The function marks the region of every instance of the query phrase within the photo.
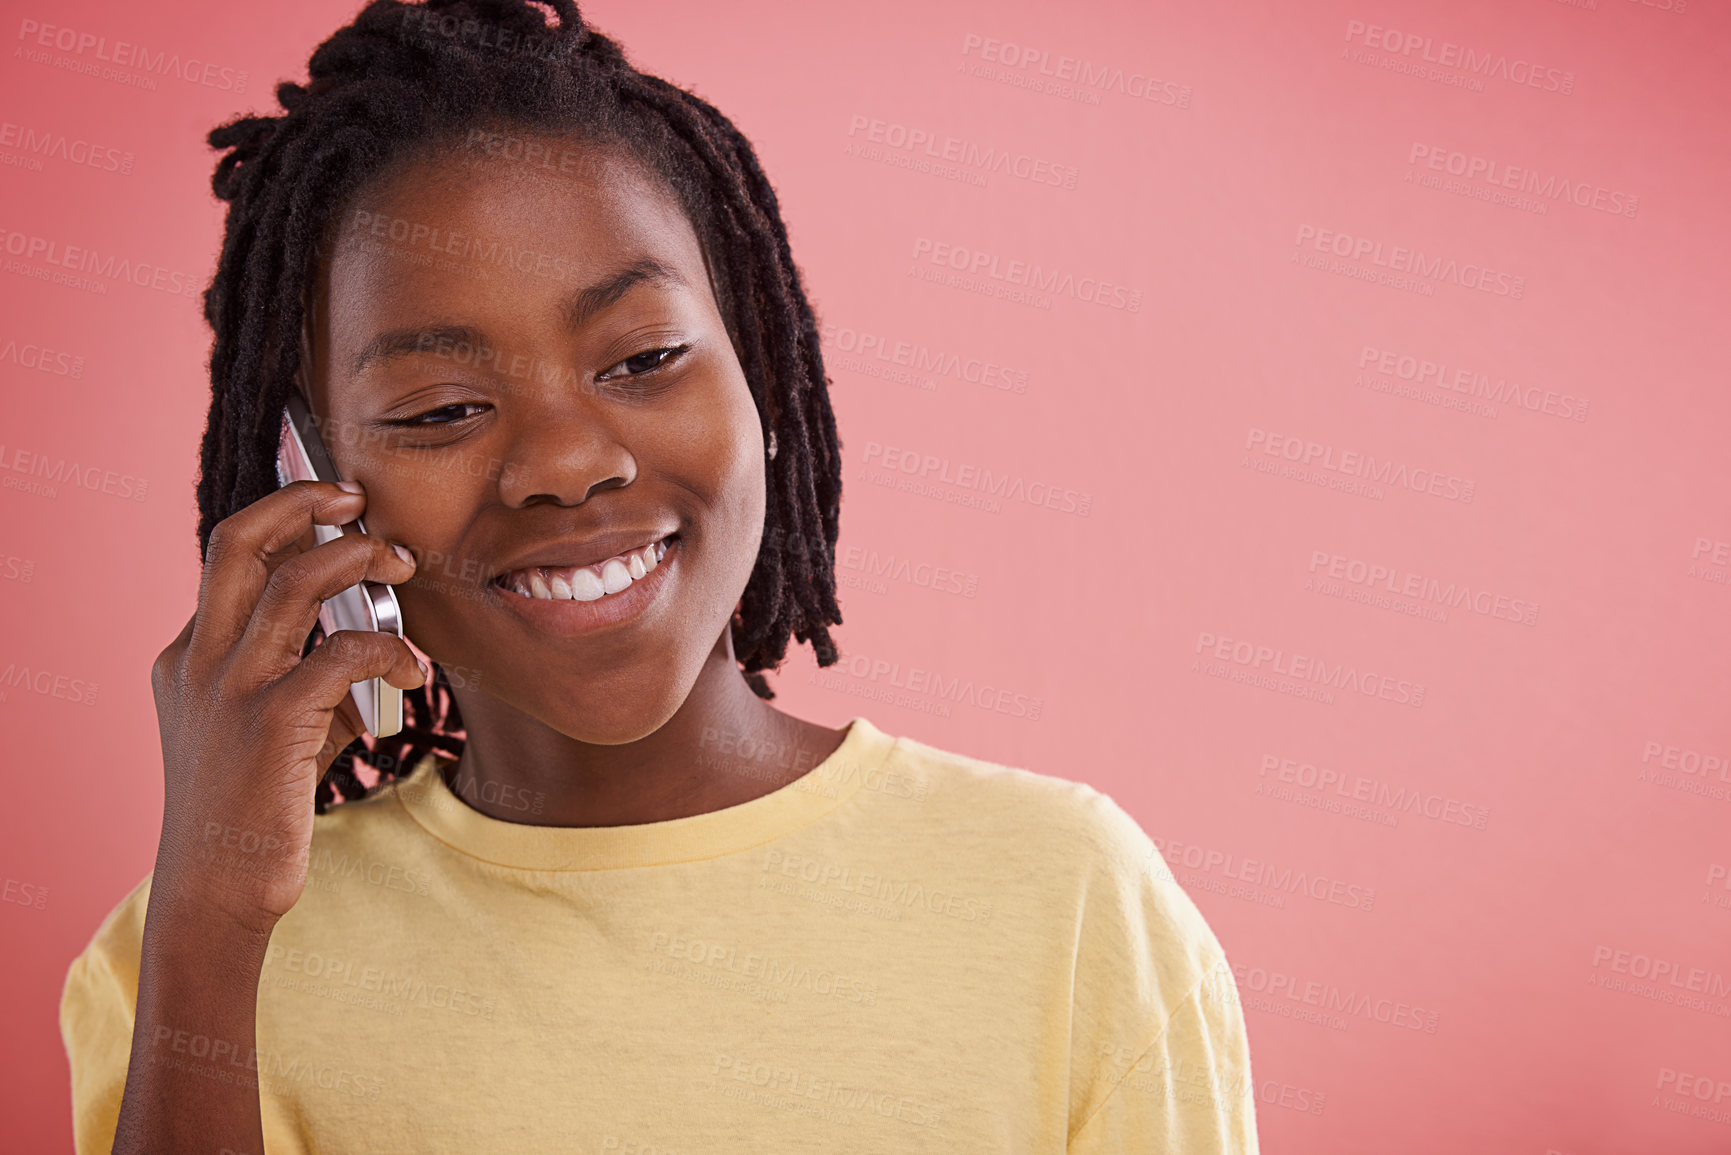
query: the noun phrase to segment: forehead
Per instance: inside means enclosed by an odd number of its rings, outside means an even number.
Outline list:
[[[332,336],[340,341],[345,319],[358,313],[447,312],[507,301],[527,311],[646,256],[674,268],[691,287],[707,283],[702,247],[674,192],[644,164],[617,149],[559,137],[496,135],[478,140],[470,139],[405,158],[368,183],[349,201],[337,223],[325,278],[332,305]]]

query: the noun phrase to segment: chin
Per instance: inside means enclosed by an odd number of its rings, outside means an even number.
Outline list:
[[[638,741],[660,730],[683,705],[695,680],[665,663],[646,662],[641,670],[595,680],[566,671],[551,679],[543,678],[513,694],[502,681],[494,686],[508,691],[491,695],[556,731],[580,742],[598,745],[617,745]]]

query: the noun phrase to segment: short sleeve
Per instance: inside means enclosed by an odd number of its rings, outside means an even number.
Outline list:
[[[1130,1153],[1182,1153],[1186,1155],[1255,1155],[1258,1151],[1250,1057],[1242,1010],[1230,970],[1222,957],[1170,1017],[1162,1033],[1135,1059],[1110,1094],[1074,1134],[1068,1147],[1068,1155],[1126,1155]]]
[[[70,1067],[74,1149],[77,1155],[104,1155],[112,1150],[129,1064],[135,1014],[142,930],[148,895],[148,880],[144,881],[105,919],[86,948],[73,961],[67,973],[60,1004],[59,1025]]]
[[[1187,1155],[1254,1155],[1258,1150],[1248,1040],[1237,988],[1222,945],[1138,822],[1106,794],[1089,791],[1094,864],[1083,901],[1077,947],[1072,1024],[1070,1155],[1113,1155],[1172,1152]]]

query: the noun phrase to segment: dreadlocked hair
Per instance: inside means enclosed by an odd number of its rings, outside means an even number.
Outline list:
[[[776,456],[768,460],[765,539],[730,629],[743,674],[759,698],[775,697],[760,671],[780,667],[791,636],[812,646],[820,667],[839,660],[827,626],[841,623],[833,570],[842,480],[838,438],[813,312],[801,285],[775,195],[748,141],[726,117],[695,94],[633,68],[616,42],[585,25],[573,0],[544,0],[557,22],[524,0],[431,0],[423,6],[376,0],[312,53],[306,85],[284,82],[275,90],[282,116],[240,116],[209,133],[208,144],[221,151],[211,187],[228,206],[218,269],[202,301],[214,338],[209,366],[212,394],[197,486],[201,557],[218,522],[273,491],[281,412],[296,375],[310,285],[328,237],[347,200],[394,161],[416,150],[462,150],[465,134],[504,131],[565,136],[623,149],[657,173],[678,196],[699,237],[728,331]],[[404,695],[404,728],[391,738],[360,737],[338,756],[316,790],[315,809],[366,795],[355,760],[373,768],[379,783],[411,773],[428,752],[459,758],[466,736],[449,680],[435,664],[433,679]],[[303,657],[323,639],[316,626],[303,647]]]

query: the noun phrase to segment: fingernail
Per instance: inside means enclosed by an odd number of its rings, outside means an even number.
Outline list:
[[[422,686],[430,686],[433,680],[433,675],[431,667],[429,663],[417,657],[417,662],[422,671],[424,680]]]
[[[417,565],[414,557],[410,551],[400,544],[393,543],[392,548],[396,554],[406,562],[412,565]]]
[[[355,482],[346,480],[337,482],[338,487],[348,492],[358,494],[363,492],[361,485]]]

